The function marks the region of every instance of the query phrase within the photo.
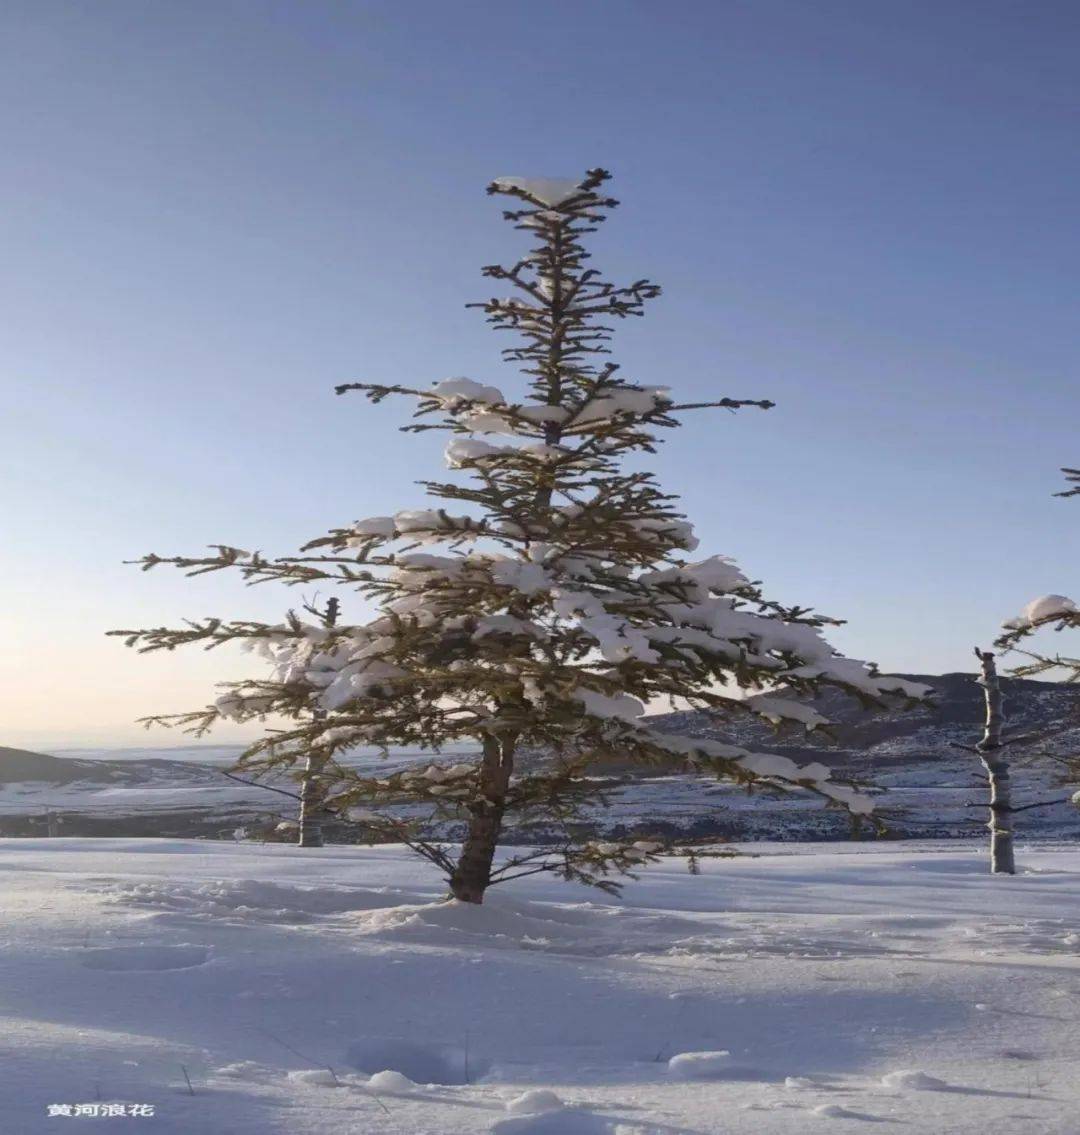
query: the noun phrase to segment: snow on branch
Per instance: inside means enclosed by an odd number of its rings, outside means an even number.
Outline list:
[[[1003,623],[1003,629],[1007,632],[999,638],[999,642],[1004,643],[1009,640],[1016,640],[1043,625],[1056,623],[1059,629],[1080,622],[1080,611],[1073,600],[1063,595],[1052,594],[1038,597],[1027,604],[1018,616]]]

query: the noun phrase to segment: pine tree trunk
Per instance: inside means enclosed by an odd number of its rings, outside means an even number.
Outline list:
[[[984,691],[986,712],[984,734],[977,747],[983,765],[987,773],[990,791],[990,817],[987,825],[991,833],[991,873],[1015,874],[1012,822],[1011,782],[1008,763],[1000,753],[1002,749],[1003,701],[993,653],[976,649],[981,665],[981,675],[978,680]]]
[[[299,835],[298,846],[303,847],[323,847],[323,825],[324,813],[321,807],[320,776],[324,762],[309,754],[306,760],[300,795]]]
[[[499,741],[489,737],[484,743],[479,799],[470,808],[471,815],[461,855],[450,879],[450,889],[454,898],[466,903],[481,904],[490,881],[491,870],[502,827],[506,796],[513,767],[514,745],[513,740]]]
[[[323,823],[325,819],[325,811],[323,807],[324,787],[322,783],[322,774],[328,759],[326,756],[318,757],[308,753],[301,783],[298,847],[323,847]],[[339,604],[337,598],[330,598],[323,616],[323,625],[329,629],[336,625],[339,612]],[[314,710],[313,720],[324,721],[327,715],[325,709]]]

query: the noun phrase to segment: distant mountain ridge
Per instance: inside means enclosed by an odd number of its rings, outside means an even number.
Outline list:
[[[973,746],[981,735],[984,712],[983,691],[971,674],[953,672],[941,675],[905,674],[897,676],[932,687],[934,693],[933,703],[910,708],[866,709],[839,690],[829,690],[812,704],[835,725],[828,734],[795,730],[778,733],[769,723],[750,714],[734,714],[722,721],[701,712],[679,712],[652,716],[649,721],[655,727],[783,754],[796,759],[821,761],[847,774],[951,754],[953,742]],[[1080,753],[1080,686],[1005,677],[1001,681],[1005,701],[1006,737],[1051,734],[1048,750],[1059,754]],[[1011,749],[1016,757],[1029,757],[1039,746],[1023,743]]]
[[[784,755],[800,763],[819,761],[834,769],[836,776],[860,780],[883,790],[876,798],[876,809],[894,838],[978,836],[984,834],[986,779],[976,755],[956,746],[973,747],[981,737],[984,714],[983,692],[973,674],[949,673],[941,675],[907,674],[899,676],[930,686],[936,693],[932,704],[870,711],[836,689],[812,702],[834,725],[827,734],[794,730],[778,733],[769,723],[748,713],[721,720],[700,712],[678,712],[651,717],[652,726]],[[1080,686],[1002,677],[1006,719],[1005,738],[1032,738],[1009,746],[1015,804],[1055,799],[1055,805],[1026,812],[1017,819],[1017,838],[1053,837],[1080,840],[1080,810],[1066,801],[1072,789],[1061,782],[1066,769],[1053,758],[1080,757]],[[725,795],[729,815],[716,814],[700,834],[723,834],[739,839],[798,839],[845,838],[849,828],[842,813],[823,811],[805,799],[760,797],[748,801],[719,786],[711,791]]]
[[[132,783],[145,779],[148,771],[171,773],[187,778],[202,779],[197,771],[204,767],[188,761],[156,757],[137,760],[115,760],[51,755],[32,751],[0,746],[0,784],[30,782],[62,785],[84,781],[94,783]]]
[[[21,749],[0,746],[0,784],[28,781],[45,781],[61,784],[81,779],[85,776],[93,775],[95,762],[55,756]]]
[[[819,761],[833,768],[837,777],[851,777],[884,789],[876,803],[894,837],[981,835],[986,782],[976,757],[955,745],[973,746],[982,732],[983,695],[972,674],[951,673],[942,675],[901,675],[934,688],[936,700],[929,706],[869,711],[838,691],[829,691],[812,703],[835,724],[830,736],[793,729],[782,733],[748,712],[721,719],[696,711],[651,715],[652,726],[787,756],[801,763]],[[0,835],[38,834],[46,810],[63,814],[65,835],[164,835],[227,838],[239,826],[277,811],[291,815],[287,798],[226,779],[218,766],[167,757],[117,760],[43,754],[0,747]],[[683,773],[669,774],[609,764],[615,801],[613,808],[594,810],[585,821],[596,831],[614,835],[647,828],[664,835],[725,836],[735,839],[843,839],[851,832],[845,814],[804,795],[774,796],[760,791],[750,798],[740,789]],[[1016,744],[1008,751],[1017,766],[1013,784],[1018,803],[1068,795],[1060,783],[1060,768],[1047,761],[1027,763],[1041,753],[1062,756],[1080,755],[1080,687],[1004,677],[1006,736],[1048,735],[1045,743]],[[1080,811],[1065,802],[1023,814],[1018,835],[1080,838]],[[507,834],[520,842],[545,842],[556,834],[523,826]],[[414,758],[400,754],[383,767],[390,769]]]

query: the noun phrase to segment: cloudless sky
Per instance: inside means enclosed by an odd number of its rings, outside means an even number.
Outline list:
[[[1080,250],[1080,6],[1043,0],[658,2],[321,2],[7,0],[0,8],[0,435],[0,589],[5,627],[0,654],[0,743],[45,746],[183,742],[169,733],[145,739],[133,718],[205,704],[216,679],[245,673],[243,658],[222,653],[138,657],[103,632],[211,614],[274,618],[300,595],[123,566],[142,552],[192,552],[215,540],[282,553],[334,525],[423,503],[414,481],[441,469],[441,439],[397,434],[407,406],[334,397],[334,384],[365,378],[423,385],[459,373],[517,389],[481,316],[462,305],[491,293],[478,267],[514,257],[522,244],[482,188],[498,174],[575,175],[601,163],[623,205],[595,243],[596,263],[617,280],[649,275],[665,293],[615,344],[626,375],[691,397],[772,397],[775,411],[694,415],[656,458],[656,472],[683,499],[706,553],[729,553],[774,596],[850,620],[833,638],[846,651],[903,672],[971,669],[970,651],[1034,594],[1073,589],[1080,546],[1080,505],[1053,498],[1062,464],[1080,464],[1077,407]]]

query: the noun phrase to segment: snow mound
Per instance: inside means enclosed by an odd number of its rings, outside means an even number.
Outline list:
[[[528,940],[576,939],[593,928],[589,925],[615,916],[616,908],[600,911],[590,903],[561,907],[555,905],[514,901],[502,896],[489,897],[480,905],[450,900],[418,904],[405,904],[386,909],[365,912],[357,918],[361,932],[380,933],[407,931],[406,937],[430,939],[433,934],[448,944],[458,942],[461,935],[475,936],[489,942],[494,939],[511,939],[516,943]]]
[[[402,1073],[395,1070],[387,1069],[373,1075],[368,1079],[367,1087],[373,1090],[391,1092],[408,1092],[416,1089],[418,1085]]]
[[[726,1050],[679,1053],[668,1060],[669,1073],[683,1080],[701,1080],[714,1078],[729,1071],[731,1064],[731,1053]]]
[[[327,1068],[296,1070],[288,1072],[288,1079],[294,1082],[317,1086],[336,1087],[343,1086],[341,1081],[331,1069]]]
[[[561,1098],[551,1090],[545,1089],[534,1089],[525,1092],[506,1103],[506,1111],[513,1115],[529,1115],[561,1110],[566,1106]]]
[[[379,1087],[374,1082],[374,1076],[400,1076],[407,1090],[418,1084],[462,1085],[484,1074],[488,1068],[487,1063],[467,1054],[464,1047],[426,1043],[395,1038],[367,1038],[350,1045],[345,1058],[350,1066],[373,1077],[368,1086]],[[397,1086],[391,1090],[404,1090]]]
[[[946,1090],[949,1086],[945,1081],[918,1070],[899,1070],[884,1075],[881,1081],[884,1086],[888,1088],[928,1091]]]
[[[859,1118],[858,1113],[852,1111],[840,1105],[834,1104],[823,1104],[812,1109],[812,1114],[826,1118]]]
[[[395,905],[415,896],[385,889],[356,888],[337,885],[312,886],[272,882],[263,880],[213,879],[194,884],[175,883],[165,880],[118,884],[109,888],[112,901],[153,908],[163,913],[181,914],[198,921],[218,921],[223,919],[288,924],[307,923],[321,917]]]
[[[80,963],[87,968],[106,971],[128,972],[141,971],[166,971],[193,968],[208,962],[210,951],[208,947],[199,945],[138,945],[88,949],[79,952]]]
[[[514,1116],[499,1120],[489,1129],[492,1135],[616,1135],[628,1129],[592,1112],[575,1109],[562,1109],[529,1115]]]
[[[218,1067],[215,1071],[216,1076],[239,1080],[256,1081],[273,1076],[272,1070],[253,1061],[243,1060]]]
[[[700,934],[700,924],[667,914],[641,913],[588,901],[566,904],[512,900],[504,895],[487,897],[481,906],[451,900],[419,904],[407,904],[355,914],[355,925],[358,933],[411,943],[447,948],[476,947],[539,951],[568,955],[606,956],[669,951],[673,938],[688,934]]]

